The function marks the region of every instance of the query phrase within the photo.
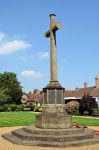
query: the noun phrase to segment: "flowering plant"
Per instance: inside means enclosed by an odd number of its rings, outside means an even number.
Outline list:
[[[94,133],[99,136],[99,131],[95,130],[94,129]]]
[[[79,103],[76,101],[70,101],[72,102],[68,102],[66,105],[66,112],[71,115],[79,115]]]
[[[76,124],[72,124],[72,126],[79,127],[77,128],[83,127],[79,124],[78,123]],[[82,126],[85,128],[87,128],[87,126]]]

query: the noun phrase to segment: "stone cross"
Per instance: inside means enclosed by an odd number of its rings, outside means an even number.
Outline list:
[[[57,15],[53,14],[50,14],[50,28],[45,34],[45,35],[48,39],[50,36],[50,80],[51,82],[55,82],[56,81],[57,83],[58,80],[58,78],[57,75],[58,77],[57,72],[57,63],[56,48],[56,31],[61,28],[61,24],[59,23],[55,23],[55,16]]]

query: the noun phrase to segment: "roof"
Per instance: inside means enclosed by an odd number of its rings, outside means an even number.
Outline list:
[[[79,98],[85,95],[89,94],[91,96],[95,97],[99,97],[99,88],[96,88],[94,85],[93,87],[89,87],[81,88],[74,90],[65,90],[65,96],[64,94],[65,99],[67,97],[71,98],[69,97],[74,97]],[[27,96],[27,102],[40,102],[43,97],[43,94],[40,92],[36,92],[32,93],[28,93],[28,94],[25,93],[23,94]]]
[[[30,93],[26,94],[25,92],[25,94],[27,97],[27,102],[35,102],[33,101],[37,102],[41,102],[39,101],[41,100],[43,95],[41,94],[43,93],[37,92],[35,93]]]
[[[84,96],[85,93],[85,95],[89,94],[91,96],[95,97],[99,97],[99,88],[93,87],[85,87],[87,88],[82,88],[75,90],[65,90],[65,97],[80,97]]]

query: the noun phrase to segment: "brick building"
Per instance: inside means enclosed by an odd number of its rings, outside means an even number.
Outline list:
[[[82,97],[82,96],[87,95],[89,95],[95,98],[98,104],[99,107],[99,76],[96,76],[95,81],[95,86],[91,86],[90,88],[86,82],[84,82],[84,87],[82,88],[77,88],[74,90],[65,90],[65,99],[64,97],[66,104],[68,101],[75,100],[79,101]]]

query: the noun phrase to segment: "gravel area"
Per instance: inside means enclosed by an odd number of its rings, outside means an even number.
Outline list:
[[[10,142],[1,137],[2,134],[5,133],[9,132],[16,129],[20,128],[22,127],[0,127],[0,150],[94,150],[92,149],[97,150],[99,150],[99,144],[84,146],[77,147],[75,148],[76,147],[66,148],[53,148],[41,147],[29,146],[25,146],[13,144]],[[97,127],[89,127],[96,130],[99,130],[99,126]]]

